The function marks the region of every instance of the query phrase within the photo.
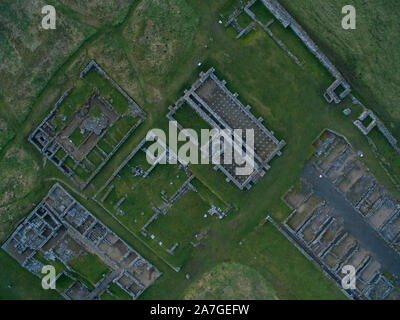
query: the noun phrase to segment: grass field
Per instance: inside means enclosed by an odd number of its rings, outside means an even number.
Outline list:
[[[127,293],[117,285],[114,282],[109,288],[108,290],[118,299],[123,300],[130,300],[131,298],[128,293]]]
[[[4,240],[6,235],[10,233],[12,228],[18,220],[25,216],[28,212],[36,198],[35,192],[41,188],[41,178],[39,172],[40,170],[39,163],[35,157],[24,149],[14,145],[8,150],[0,161],[0,178],[2,182],[0,185],[0,239]]]
[[[281,0],[284,5],[307,30],[325,52],[341,70],[367,106],[376,112],[388,126],[395,136],[400,136],[400,112],[398,107],[400,100],[396,86],[400,81],[400,72],[394,72],[395,64],[400,58],[399,44],[400,36],[398,32],[398,13],[400,9],[400,4],[397,0],[373,1],[354,0],[350,4],[356,8],[357,16],[356,30],[344,30],[341,26],[341,21],[344,15],[340,12],[342,7],[350,3],[345,0],[327,1],[311,0],[307,1],[297,0]]]
[[[131,231],[140,234],[142,229],[155,213],[153,208],[165,205],[164,199],[169,199],[178,191],[188,178],[184,171],[179,169],[177,165],[168,165],[158,164],[146,178],[135,177],[132,170],[139,167],[145,171],[150,168],[143,151],[138,151],[119,172],[116,178],[111,181],[97,196],[97,200],[119,221]],[[190,243],[197,243],[200,239],[195,236],[199,236],[218,218],[210,217],[206,220],[204,216],[213,205],[226,212],[229,205],[217,196],[198,180],[194,178],[193,185],[199,192],[189,191],[174,202],[173,206],[167,211],[165,215],[161,214],[147,226],[148,237],[144,239],[151,246],[175,266],[179,266],[183,264],[192,248]],[[171,249],[176,243],[178,246],[173,255],[166,254],[166,250]],[[116,206],[123,197],[126,198],[118,208]]]
[[[321,94],[333,80],[288,30],[274,26],[274,31],[294,53],[307,63],[301,69],[259,28],[243,40],[236,40],[233,32],[218,23],[220,13],[230,14],[234,0],[159,0],[131,2],[129,9],[123,4],[121,14],[114,15],[111,7],[104,8],[106,29],[95,16],[81,29],[87,33],[74,38],[77,42],[61,52],[56,45],[48,58],[51,62],[42,78],[14,61],[35,65],[35,61],[41,61],[35,68],[43,67],[39,50],[23,59],[9,47],[1,66],[13,66],[11,78],[15,82],[25,72],[40,80],[29,82],[28,90],[24,81],[18,91],[12,94],[13,82],[3,84],[9,73],[0,83],[5,109],[0,108],[0,115],[15,134],[0,152],[0,175],[9,183],[0,185],[1,241],[5,238],[22,218],[41,200],[53,183],[47,178],[57,178],[69,185],[70,181],[49,162],[44,163],[39,153],[27,142],[26,137],[49,111],[62,92],[73,86],[80,69],[94,58],[137,102],[150,115],[106,165],[85,191],[86,200],[70,190],[79,201],[159,269],[164,274],[142,295],[140,299],[171,299],[188,297],[205,283],[210,274],[221,273],[225,262],[234,267],[229,273],[239,272],[252,280],[244,286],[245,277],[231,287],[256,288],[257,298],[272,297],[282,299],[336,299],[344,298],[338,288],[327,278],[270,224],[259,225],[268,214],[281,223],[290,212],[280,198],[298,178],[312,151],[312,142],[324,128],[328,127],[345,135],[356,149],[363,151],[365,161],[377,178],[398,195],[395,188],[378,162],[366,139],[341,112],[342,107],[327,106]],[[268,172],[250,191],[240,191],[231,183],[226,183],[224,175],[208,166],[192,165],[190,169],[213,196],[232,206],[227,218],[210,224],[198,250],[181,251],[185,263],[180,273],[172,270],[162,255],[145,241],[142,236],[132,232],[90,199],[133,150],[150,128],[167,128],[166,111],[197,78],[199,71],[215,66],[219,78],[226,79],[229,90],[239,93],[239,98],[245,105],[250,104],[256,117],[262,116],[266,126],[287,142],[281,157],[274,159]],[[395,72],[391,72],[389,55],[395,57],[398,53],[384,31],[376,29],[383,49],[367,45],[375,40],[361,38],[352,46],[345,44],[337,32],[328,36],[329,25],[336,24],[336,18],[328,17],[323,8],[336,12],[336,3],[312,0],[298,7],[293,0],[293,11],[300,21],[317,32],[326,32],[315,39],[327,38],[321,42],[327,54],[339,52],[333,59],[342,67],[340,56],[355,56],[347,65],[358,67],[360,71],[345,67],[344,71],[370,107],[383,117],[386,111],[396,120]],[[1,264],[10,267],[10,276],[4,275],[0,281],[0,296],[15,298],[43,298],[50,293],[35,292],[36,279],[7,256],[0,253]],[[81,8],[90,11],[92,6],[58,0],[63,3],[61,20],[69,28],[84,21]],[[220,285],[204,294],[208,297],[225,297],[234,294],[220,289],[231,280],[222,273]],[[371,88],[379,89],[387,98],[387,104],[373,104]],[[392,1],[369,4],[379,12],[397,5]],[[23,39],[31,46],[44,38],[34,34],[32,39]],[[160,187],[155,183],[146,190],[159,196]],[[18,1],[9,8],[4,4],[3,12],[17,12]],[[19,284],[14,291],[6,289],[11,280]],[[38,48],[46,48],[52,39],[49,35]],[[378,52],[366,54],[365,59],[357,58],[365,49]],[[139,193],[131,200],[140,204],[144,196]],[[115,200],[125,193],[121,182]],[[363,28],[362,16],[373,16],[366,11],[358,20]],[[384,27],[390,31],[394,22],[390,20]],[[13,21],[8,19],[1,22],[9,28]],[[32,112],[17,113],[29,105]],[[0,39],[0,45],[5,48],[9,40]],[[189,226],[183,230],[191,234],[193,230]],[[321,19],[328,22],[314,27]],[[370,62],[379,55],[378,63]],[[389,80],[382,79],[386,72]],[[191,274],[189,281],[184,275]],[[27,281],[18,280],[19,275]]]
[[[148,230],[149,232],[158,236],[158,240],[162,240],[167,248],[171,248],[176,243],[183,244],[190,241],[196,242],[195,234],[200,233],[202,227],[207,224],[204,217],[203,217],[209,208],[208,204],[201,199],[198,195],[192,191],[188,191],[186,195],[175,202],[172,208],[167,213],[165,216],[161,216],[149,226]]]
[[[89,280],[93,284],[95,284],[103,278],[103,276],[109,272],[109,268],[99,259],[99,257],[93,254],[88,254],[80,256],[74,260],[69,263],[72,268],[77,272]]]
[[[271,284],[267,283],[265,279],[255,270],[237,263],[222,263],[210,271],[205,273],[202,277],[190,286],[185,293],[184,298],[189,300],[196,299],[227,300],[238,299],[242,300],[251,299],[265,299],[270,300],[277,299],[273,288]]]
[[[376,126],[368,135],[377,149],[377,154],[381,162],[384,166],[389,171],[393,178],[398,185],[400,182],[400,158],[398,153],[390,144],[385,138]]]
[[[57,28],[52,32],[48,32],[39,27],[42,17],[41,8],[48,3],[41,0],[29,2],[29,4],[22,2],[6,0],[1,2],[1,21],[2,29],[16,37],[7,37],[5,32],[0,34],[0,69],[3,75],[0,80],[0,94],[4,96],[6,105],[11,106],[12,117],[17,122],[23,122],[31,109],[32,100],[36,98],[45,87],[47,82],[63,62],[67,58],[81,45],[83,41],[95,33],[96,29],[86,24],[81,20],[73,19],[59,12],[57,19]]]
[[[5,119],[0,118],[0,153],[7,143],[15,137],[15,132],[10,128]]]
[[[201,135],[201,129],[212,129],[210,125],[205,121],[186,103],[174,114],[173,118],[184,128],[187,129],[191,129],[195,130],[197,134],[199,139],[200,139]]]
[[[57,279],[56,285],[57,289],[61,291],[61,292],[65,292],[74,282],[71,278],[64,274]]]
[[[80,129],[78,126],[69,137],[74,145],[77,147],[79,147],[81,143],[85,140],[85,136],[81,133]]]
[[[29,300],[36,299],[61,299],[61,297],[58,293],[51,290],[43,290],[41,284],[41,280],[22,267],[4,251],[0,249],[0,264],[2,268],[0,275],[0,299],[25,299]]]

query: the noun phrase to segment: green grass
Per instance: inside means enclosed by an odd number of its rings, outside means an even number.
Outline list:
[[[63,159],[66,154],[66,153],[61,147],[57,152],[55,156],[60,160]]]
[[[83,81],[79,81],[72,89],[70,93],[63,101],[58,107],[55,113],[52,121],[56,128],[57,133],[61,131],[73,118],[74,114],[84,105],[92,94],[93,88]]]
[[[308,73],[312,74],[321,81],[326,83],[335,81],[334,79],[325,68],[324,69],[317,59],[307,48],[304,44],[290,28],[285,29],[278,21],[275,21],[269,28],[274,34],[277,38],[281,40],[296,57],[303,63],[304,63],[303,68]]]
[[[323,298],[330,299],[343,297],[333,283],[327,278],[272,226],[256,227],[268,213],[278,221],[283,221],[291,211],[279,199],[298,178],[312,151],[312,142],[325,126],[345,134],[356,149],[363,151],[365,161],[375,175],[391,189],[392,185],[374,155],[366,140],[349,119],[341,114],[341,109],[326,105],[321,94],[332,83],[324,68],[307,55],[287,30],[274,30],[295,54],[307,60],[302,70],[259,28],[242,41],[236,41],[225,28],[217,23],[223,7],[232,12],[231,1],[171,0],[167,1],[136,2],[126,20],[118,26],[104,28],[70,57],[51,80],[50,84],[37,99],[33,97],[29,100],[32,110],[26,123],[22,125],[11,145],[29,152],[28,163],[31,171],[34,163],[39,168],[36,173],[27,175],[15,157],[0,160],[0,172],[7,173],[10,182],[22,175],[31,177],[34,183],[23,189],[15,188],[20,197],[14,198],[6,210],[1,206],[1,222],[6,234],[14,228],[17,221],[32,209],[32,203],[38,203],[53,183],[44,179],[52,177],[68,180],[49,163],[42,169],[42,156],[26,142],[26,137],[48,112],[63,90],[73,86],[79,71],[90,59],[95,58],[104,68],[148,113],[149,117],[110,160],[93,182],[94,188],[89,187],[84,192],[90,198],[104,183],[151,128],[165,128],[167,110],[199,76],[198,61],[202,62],[202,70],[215,66],[218,76],[227,80],[228,86],[233,92],[238,92],[243,103],[252,105],[255,114],[265,119],[265,125],[288,142],[281,157],[274,160],[268,173],[249,191],[240,191],[231,183],[227,183],[223,174],[213,170],[211,166],[190,166],[198,178],[215,196],[234,206],[227,217],[209,225],[200,250],[184,250],[180,252],[185,262],[181,272],[177,273],[163,262],[164,254],[160,251],[152,251],[142,242],[143,236],[135,237],[91,200],[80,199],[84,205],[162,271],[164,275],[143,293],[140,299],[168,299],[183,298],[185,290],[195,281],[224,261],[232,261],[256,270],[265,280],[273,286],[278,298]],[[143,191],[138,190],[126,205],[132,204],[132,212],[120,217],[128,228],[136,230],[132,220],[140,214],[140,209],[151,198],[157,205],[161,188],[169,175],[156,169],[154,179],[150,177]],[[368,42],[359,40],[354,47],[351,41],[339,46],[331,39],[335,49],[364,51]],[[315,33],[327,27],[321,21],[340,26],[340,10],[331,18],[318,21]],[[28,297],[37,295],[27,283],[15,296]],[[121,183],[110,197],[113,203],[123,195],[127,187]],[[382,63],[366,62],[362,69],[385,67],[393,60],[387,59]],[[315,19],[305,8],[316,0],[295,7],[307,14],[307,22]],[[390,84],[384,90],[390,104],[395,91]],[[395,84],[395,79],[382,81],[382,76],[371,79],[372,87],[378,82]],[[14,267],[14,274],[19,275],[23,271],[14,263],[4,262]],[[383,4],[377,2],[366,6],[387,7],[394,1]],[[364,59],[349,59],[349,64],[355,61],[361,65]],[[366,70],[362,77],[366,79],[374,72]],[[369,62],[377,57],[373,53],[366,55]],[[11,279],[3,277],[0,282],[1,287]],[[346,68],[346,74],[360,75]],[[386,73],[392,78],[393,72],[385,68]],[[193,276],[189,281],[185,277],[186,272]],[[6,105],[9,110],[11,105],[7,98]],[[1,196],[5,195],[5,189],[0,189]],[[395,58],[393,50],[386,51]],[[382,26],[391,30],[390,24]],[[382,32],[386,36],[394,32]],[[112,99],[118,104],[118,96]],[[242,239],[245,245],[238,246]],[[14,222],[8,222],[11,215]],[[375,19],[383,19],[383,14]]]
[[[117,300],[117,297],[116,297],[108,292],[106,291],[101,295],[100,299],[103,300]]]
[[[201,137],[201,129],[211,129],[211,126],[205,121],[186,103],[185,103],[173,116],[176,121],[184,128],[187,129],[191,129],[195,130],[198,136],[199,141]]]
[[[56,5],[57,9],[64,14],[67,14],[73,17],[77,20],[83,20],[95,25],[103,24],[107,24],[113,25],[121,22],[121,18],[123,18],[127,13],[129,8],[130,0],[123,0],[116,3],[112,0],[94,1],[89,3],[84,1],[74,1],[56,0],[52,0]]]
[[[0,80],[0,86],[2,90],[2,94],[6,97],[5,102],[13,120],[21,125],[30,114],[32,101],[38,97],[46,88],[50,79],[59,69],[65,60],[71,55],[91,36],[95,33],[95,28],[87,25],[85,20],[76,20],[66,15],[58,15],[57,29],[43,36],[42,32],[37,25],[37,18],[43,4],[39,2],[33,3],[29,6],[7,0],[1,3],[0,12],[4,37],[0,37],[0,69],[3,76]],[[7,35],[12,33],[18,38],[12,38]]]
[[[400,158],[399,154],[390,144],[382,134],[376,126],[374,129],[372,129],[369,135],[373,142],[376,146],[380,158],[385,165],[388,170],[394,177],[398,184],[400,181]]]
[[[139,166],[144,170],[148,170],[151,166],[151,164],[147,161],[146,154],[145,152],[141,151],[140,151],[135,154],[135,155],[129,162],[125,168],[121,171],[121,175],[127,176],[125,175],[130,175],[131,169],[137,166]]]
[[[170,249],[175,243],[179,243],[181,246],[185,246],[191,241],[196,242],[195,234],[200,233],[201,231],[208,223],[207,219],[212,219],[212,217],[203,218],[210,206],[205,202],[193,191],[188,191],[184,196],[176,201],[171,209],[168,211],[166,215],[160,215],[158,219],[153,222],[148,228],[148,232],[156,235],[156,241],[162,241],[165,246]]]
[[[210,207],[213,205],[220,208],[224,211],[227,209],[229,205],[221,198],[216,194],[214,193],[208,188],[199,180],[198,179],[194,179],[191,183],[198,191],[202,198],[209,203]]]
[[[91,86],[87,83],[83,81],[79,81],[68,96],[67,96],[63,102],[64,105],[64,103],[69,105],[71,109],[71,110],[76,111],[75,112],[85,104],[93,93],[93,87]]]
[[[108,131],[104,136],[104,138],[109,140],[114,142],[114,138],[118,143],[138,121],[138,119],[130,116],[124,116],[117,120],[117,121]],[[113,139],[111,139],[111,136],[113,136]]]
[[[326,276],[311,262],[305,259],[301,252],[290,242],[270,223],[266,224],[253,232],[249,237],[244,239],[243,244],[236,251],[237,257],[235,260],[257,270],[268,281],[274,282],[274,287],[278,296],[282,299],[343,299],[345,298],[333,282],[326,280]],[[253,243],[259,243],[255,247]]]
[[[122,179],[115,179],[111,184],[115,185],[114,189],[106,199],[104,204],[112,213],[118,213],[114,207],[123,196],[127,194],[127,198],[122,204],[120,208],[125,212],[125,215],[116,217],[121,221],[132,231],[138,232],[151,217],[154,213],[151,207],[161,205],[163,202],[161,195],[162,190],[166,191],[166,196],[169,198],[177,191],[187,178],[185,174],[182,170],[178,170],[177,166],[158,165],[146,179],[139,177],[134,178],[130,171],[132,166],[125,167],[121,172]],[[131,187],[135,184],[135,188],[132,192]],[[99,195],[100,200],[103,195]]]
[[[97,145],[106,153],[108,154],[112,152],[114,148],[113,144],[107,140],[106,140],[104,136],[98,143]]]
[[[97,197],[100,201],[110,186],[114,184],[114,188],[102,204],[120,221],[133,232],[139,233],[144,224],[154,215],[153,207],[163,204],[160,192],[164,191],[167,198],[171,198],[187,179],[186,174],[175,165],[158,165],[147,178],[133,177],[131,169],[140,164],[137,157],[141,156],[144,166],[145,156],[144,152],[139,151],[119,173],[119,178],[114,179]],[[189,192],[175,202],[172,208],[165,215],[160,215],[158,219],[152,222],[148,228],[148,234],[155,234],[155,239],[146,238],[147,242],[164,256],[166,252],[158,245],[161,240],[164,248],[171,249],[177,242],[179,245],[173,256],[166,255],[167,260],[179,265],[185,261],[190,250],[190,242],[197,242],[194,234],[200,234],[202,230],[207,228],[209,223],[218,219],[210,216],[207,220],[203,217],[213,204],[226,210],[227,205],[199,181],[195,180],[195,186],[199,188],[199,193]],[[128,196],[120,207],[125,214],[120,216],[115,206],[124,195]],[[131,186],[135,186],[133,192]]]
[[[66,292],[64,291],[69,288],[74,282],[75,281],[66,275],[64,274],[57,279],[56,284],[56,288],[62,292]]]
[[[15,136],[15,134],[14,130],[10,128],[5,119],[2,119],[0,116],[0,152],[1,152],[8,142],[12,140]]]
[[[93,254],[87,254],[83,256],[80,256],[74,260],[69,263],[72,268],[77,272],[88,279],[92,284],[95,284],[102,279],[104,274],[106,274],[110,271],[108,267],[101,261],[99,257]]]
[[[108,80],[101,75],[93,68],[85,77],[87,81],[100,90],[100,94],[105,98],[109,100],[118,113],[123,114],[127,112],[129,104],[127,99],[115,88],[112,85]]]
[[[75,163],[75,161],[71,158],[73,157],[69,157],[65,160],[64,164],[68,166],[68,167],[72,169],[74,167]]]
[[[89,118],[100,118],[102,117],[102,113],[100,107],[97,105],[95,105],[91,107],[89,114]]]
[[[255,3],[250,9],[257,17],[263,24],[266,24],[272,19],[276,20],[272,13],[268,12],[270,11],[263,5],[263,3],[259,0],[255,2]]]
[[[82,134],[79,127],[77,127],[69,137],[73,144],[77,147],[79,147],[81,143],[85,140],[85,135]]]
[[[78,166],[74,172],[75,172],[76,176],[80,178],[83,181],[87,181],[91,175],[92,173],[93,172],[89,169],[94,169],[94,168],[90,166],[88,169],[85,169],[79,166]]]
[[[242,28],[246,28],[253,20],[246,14],[245,13],[238,16],[237,20],[239,24]]]
[[[0,275],[0,300],[11,299],[25,299],[29,300],[34,299],[47,299],[52,300],[57,299],[61,299],[61,297],[56,291],[50,290],[44,290],[41,285],[41,280],[22,267],[4,251],[0,249],[0,264],[2,268]]]
[[[80,274],[74,271],[68,271],[67,274],[68,275],[76,279],[82,283],[90,290],[94,290],[95,288],[95,287],[92,282],[91,282],[86,278]]]
[[[60,273],[64,272],[65,268],[66,269],[63,263],[57,259],[54,261],[50,261],[45,258],[40,252],[36,252],[36,253],[34,256],[34,258],[38,260],[40,262],[45,265],[51,265],[55,268],[56,274],[57,275]],[[41,277],[44,276],[40,271],[38,275]]]
[[[295,54],[306,61],[305,69],[298,68],[264,32],[259,30],[246,42],[239,42],[229,36],[224,28],[215,26],[218,9],[214,17],[210,13],[206,3],[192,1],[201,16],[201,27],[196,39],[203,42],[195,50],[192,56],[203,57],[203,70],[215,65],[219,77],[227,80],[229,88],[234,92],[238,92],[243,103],[252,105],[254,112],[265,119],[265,125],[276,132],[277,138],[283,138],[289,143],[283,151],[283,155],[272,162],[272,168],[251,191],[240,191],[233,185],[225,182],[225,176],[220,172],[215,172],[211,166],[191,166],[192,170],[206,186],[221,198],[235,207],[224,220],[221,227],[215,224],[211,228],[210,235],[201,252],[185,252],[187,261],[183,271],[198,277],[223,259],[232,259],[232,252],[242,238],[252,234],[255,227],[268,213],[281,222],[291,213],[279,199],[298,178],[306,161],[312,153],[312,142],[324,127],[330,127],[346,135],[353,144],[367,153],[366,160],[372,169],[379,173],[381,180],[389,181],[377,163],[365,139],[340,111],[326,105],[321,94],[330,85],[332,80],[325,70],[294,36],[289,30],[279,29],[274,30]],[[277,267],[269,277],[279,276],[282,289],[278,290],[278,296],[295,298],[310,297],[343,297],[334,284],[326,278],[294,248],[288,255],[279,249],[292,247],[291,243],[281,244],[282,240],[275,242],[276,250],[269,251],[269,261],[282,261],[295,252],[299,263],[309,278],[315,275],[319,281],[312,281],[305,287],[300,275],[287,281],[280,273]],[[173,103],[197,78],[196,59],[180,65],[180,71],[176,73],[174,82],[168,82],[168,88],[159,91],[164,98],[165,106]],[[172,293],[167,289],[173,284],[183,289],[189,285],[187,281],[176,283],[177,275],[171,275],[169,279],[165,275],[143,294],[143,298],[162,298],[182,297],[177,293]],[[154,118],[158,113],[159,101],[146,105]],[[251,238],[250,244],[256,249],[268,240]],[[142,73],[145,79],[153,80],[150,66]],[[256,260],[265,253],[258,252],[254,263],[260,268],[265,264]],[[161,123],[155,119],[153,126],[162,127]],[[147,97],[147,101],[152,102],[152,97]],[[151,90],[144,91],[151,96]],[[142,64],[140,68],[145,68],[146,64]],[[212,37],[208,36],[212,29]]]
[[[0,161],[0,179],[2,182],[0,185],[0,241],[4,241],[6,238],[16,226],[16,225],[32,208],[32,204],[39,191],[43,186],[41,180],[41,176],[39,172],[39,164],[41,160],[37,158],[34,153],[13,144],[10,149],[7,149]]]
[[[333,61],[350,81],[353,88],[362,99],[365,104],[380,116],[396,137],[400,134],[400,112],[398,106],[400,101],[400,97],[397,93],[396,84],[400,82],[400,72],[394,72],[393,61],[398,61],[400,57],[400,52],[397,45],[400,40],[397,30],[398,13],[400,9],[400,3],[395,0],[388,0],[384,2],[356,0],[351,3],[357,10],[356,30],[344,30],[341,26],[341,21],[344,16],[341,12],[341,8],[349,3],[344,0],[332,1],[326,1],[312,0],[308,1],[296,0],[282,0],[281,2],[310,33],[312,37],[324,51]]]
[[[88,155],[87,157],[91,162],[97,166],[101,164],[103,161],[103,159],[99,152],[94,148]]]
[[[208,300],[206,299],[217,300],[240,300],[255,299],[272,300],[277,298],[272,285],[266,282],[265,278],[259,274],[256,270],[239,264],[230,262],[231,263],[223,263],[218,265],[210,271],[205,273],[202,277],[195,282],[186,290],[185,299]]]
[[[223,259],[232,259],[232,250],[245,235],[250,235],[259,221],[269,213],[281,222],[288,216],[289,211],[279,199],[298,178],[306,161],[312,153],[311,143],[324,127],[329,127],[345,134],[354,145],[368,152],[367,161],[385,182],[389,181],[375,161],[366,141],[349,120],[337,110],[327,106],[323,100],[322,93],[330,84],[332,80],[325,70],[287,30],[274,30],[287,44],[292,51],[306,60],[305,68],[301,69],[290,60],[263,31],[258,30],[250,42],[241,43],[227,36],[226,30],[222,27],[213,29],[213,40],[207,41],[208,49],[198,49],[197,54],[206,56],[203,70],[215,65],[218,75],[226,79],[231,90],[239,93],[242,101],[253,106],[253,110],[265,119],[265,125],[276,132],[277,138],[284,138],[288,143],[283,151],[283,155],[271,163],[272,168],[262,180],[249,191],[239,191],[231,184],[226,183],[224,175],[206,166],[190,166],[195,173],[208,188],[235,207],[230,214],[223,222],[224,228],[212,227],[212,239],[205,243],[204,254],[197,252],[190,259],[183,271],[200,276],[205,270]],[[285,289],[278,290],[278,296],[295,298],[310,297],[342,297],[336,286],[327,279],[288,242],[278,236],[279,241],[274,242],[275,250],[270,250],[268,261],[283,261],[296,252],[297,263],[301,265],[306,276],[285,280],[285,276],[279,275],[280,270],[277,266],[270,277],[279,276],[281,284]],[[144,298],[157,297],[173,297],[165,290],[173,282],[164,277],[144,293]],[[267,244],[270,238],[253,237],[249,244],[257,250],[263,243]],[[196,73],[186,78],[183,88],[175,95],[177,96],[196,79]],[[265,266],[265,262],[258,262],[263,253],[259,251],[255,256],[254,265]],[[303,280],[315,275],[319,281],[312,281],[305,287]],[[204,24],[212,25],[213,21],[203,18]],[[196,2],[199,12],[206,7]],[[187,64],[186,72],[195,66]],[[290,254],[284,254],[284,250],[290,251]],[[161,296],[160,290],[166,294]]]
[[[119,300],[130,300],[132,299],[131,296],[116,284],[114,283],[112,283],[108,289],[111,293],[115,295]]]
[[[174,76],[180,69],[179,65],[191,59],[191,55],[194,45],[193,41],[196,33],[199,17],[192,5],[183,0],[167,0],[163,1],[154,1],[142,2],[136,12],[137,14],[130,22],[123,32],[123,36],[126,40],[126,44],[130,54],[135,58],[135,67],[149,78],[153,79],[152,85],[160,86],[170,82],[174,82]],[[158,96],[154,96],[155,102]]]

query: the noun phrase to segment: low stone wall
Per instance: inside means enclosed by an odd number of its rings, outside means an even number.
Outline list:
[[[333,101],[336,103],[340,103],[350,92],[350,85],[345,81],[343,76],[335,66],[329,59],[320,49],[303,28],[277,0],[261,0],[264,5],[282,24],[284,28],[290,27],[293,31],[306,46],[309,50],[323,65],[336,80],[326,91],[324,96],[329,103]],[[340,86],[344,87],[344,91],[339,96],[333,91]]]

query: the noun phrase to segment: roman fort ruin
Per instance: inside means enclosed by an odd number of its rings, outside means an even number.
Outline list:
[[[246,13],[249,17],[267,33],[288,55],[295,63],[301,67],[303,64],[287,47],[283,42],[276,37],[269,27],[275,20],[273,19],[264,24],[257,17],[251,10],[251,8],[257,1],[261,1],[264,6],[272,13],[276,20],[280,22],[284,28],[289,28],[293,31],[309,50],[329,72],[335,80],[327,89],[323,95],[328,103],[334,102],[337,104],[341,102],[346,96],[350,94],[351,90],[350,86],[341,73],[330,60],[322,51],[303,28],[281,4],[276,0],[250,0],[247,4],[235,9],[235,10],[229,18],[226,24],[227,27],[231,25],[238,31],[238,39],[245,35],[254,28],[254,25],[249,26],[244,29],[238,27],[237,18],[242,12]]]
[[[65,288],[57,290],[65,299],[82,299],[86,300],[99,299],[112,285],[116,285],[131,297],[135,299],[162,274],[158,270],[78,202],[63,188],[59,184],[55,184],[43,200],[21,223],[3,245],[3,249],[25,268],[35,275],[40,277],[43,265],[56,265],[57,273],[57,279],[64,278],[69,279],[69,285]],[[75,269],[74,261],[84,258],[94,254],[104,266],[105,273],[94,280],[89,278],[90,286],[82,273]]]
[[[250,189],[252,185],[258,181],[270,168],[269,163],[276,155],[280,156],[282,148],[287,144],[284,140],[279,141],[274,135],[273,131],[270,131],[262,124],[263,120],[261,117],[257,119],[250,111],[251,105],[244,106],[238,98],[238,94],[230,92],[226,87],[226,80],[219,80],[215,74],[215,69],[211,68],[206,72],[201,72],[200,77],[192,86],[189,90],[185,90],[184,96],[178,100],[175,106],[169,108],[170,111],[167,116],[168,120],[175,121],[174,114],[185,104],[189,105],[204,120],[213,128],[219,131],[228,130],[232,132],[236,129],[242,129],[244,132],[247,128],[254,131],[254,147],[253,151],[245,142],[240,139],[226,139],[234,142],[232,148],[241,154],[244,149],[254,157],[254,169],[251,174],[245,175],[238,175],[236,170],[239,166],[235,163],[227,164],[222,159],[220,164],[216,164],[215,168],[221,170],[227,177],[227,181],[233,181],[236,186],[241,189]],[[184,129],[178,122],[178,129]],[[200,148],[209,148],[208,144]],[[215,153],[218,150],[211,150]],[[214,155],[211,153],[210,158]],[[243,158],[243,162],[247,161]]]
[[[318,264],[325,274],[336,282],[340,288],[344,274],[341,269],[347,265],[354,266],[356,273],[356,289],[343,291],[352,299],[398,299],[398,288],[395,279],[399,277],[400,251],[400,203],[390,193],[370,172],[360,158],[360,153],[355,152],[345,138],[329,130],[325,130],[316,141],[314,156],[306,166],[300,183],[289,190],[283,199],[293,211],[280,228],[281,232],[308,258]]]
[[[311,6],[298,11],[298,22],[286,8],[284,0],[235,0],[218,3],[211,9],[202,2],[190,3],[176,1],[170,21],[165,8],[146,2],[129,5],[125,16],[109,31],[107,27],[87,24],[88,37],[52,76],[34,103],[17,143],[22,142],[36,154],[23,154],[13,137],[3,148],[4,180],[2,211],[4,260],[13,268],[14,259],[32,282],[21,290],[42,290],[46,267],[55,268],[56,293],[66,300],[119,300],[188,298],[203,290],[201,297],[218,298],[217,294],[236,294],[234,279],[252,286],[232,297],[290,298],[339,297],[360,300],[400,300],[400,201],[396,198],[399,185],[398,139],[390,133],[398,129],[385,106],[378,105],[375,113],[356,98],[368,85],[355,86],[339,60],[350,57],[347,46],[334,57],[322,43],[317,44],[306,29],[327,16]],[[355,269],[355,287],[348,289],[343,283],[348,267]],[[6,296],[20,293],[14,278],[7,283]],[[336,49],[344,40],[339,40],[325,45]],[[238,277],[225,266],[240,267]],[[42,186],[49,186],[39,197],[35,192]],[[102,68],[108,65],[116,70],[109,74]],[[32,297],[46,297],[46,292],[39,291]],[[28,207],[23,219],[16,213]],[[306,17],[314,9],[312,21]],[[250,281],[255,275],[257,288]]]
[[[79,88],[72,88],[66,91],[58,101],[48,115],[30,135],[29,140],[39,151],[67,176],[71,178],[82,191],[88,185],[120,147],[133,133],[136,129],[146,118],[146,114],[136,103],[93,59],[83,70],[80,75],[81,81],[82,93]],[[84,79],[90,74],[96,80],[91,83]],[[103,85],[100,89],[97,84]]]

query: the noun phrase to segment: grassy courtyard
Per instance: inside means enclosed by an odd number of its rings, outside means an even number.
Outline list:
[[[74,260],[69,263],[72,268],[81,275],[87,279],[93,284],[95,284],[103,278],[103,276],[109,272],[109,268],[101,261],[99,257],[93,254],[88,254],[80,256]]]

